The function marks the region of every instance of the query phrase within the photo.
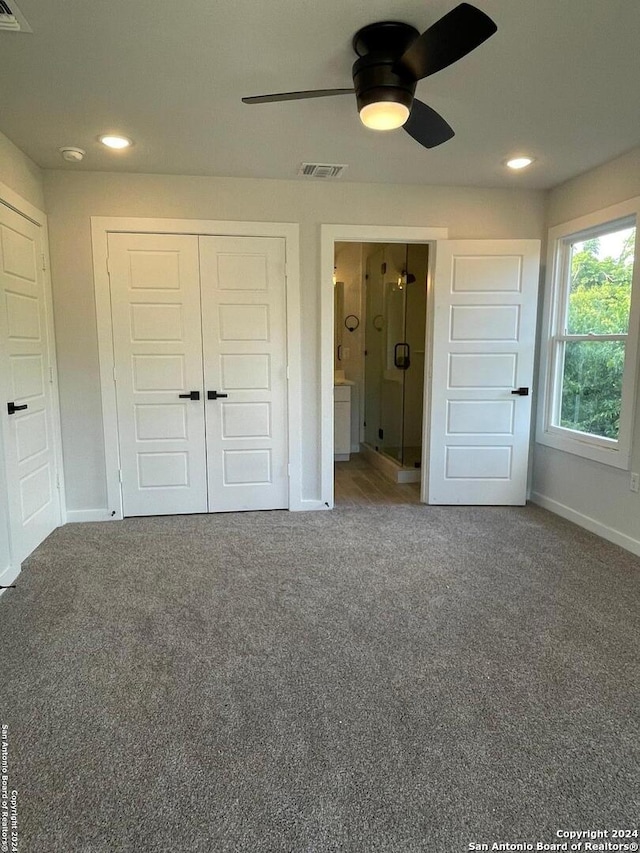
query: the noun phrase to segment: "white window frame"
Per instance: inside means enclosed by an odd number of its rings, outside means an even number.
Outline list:
[[[551,228],[548,233],[548,254],[541,345],[538,417],[536,439],[539,443],[617,468],[628,469],[630,464],[633,421],[636,403],[635,394],[638,365],[638,341],[640,330],[640,241],[638,232],[640,224],[640,196],[627,201]],[[570,340],[590,340],[589,336],[565,335],[565,330],[559,328],[568,284],[568,262],[571,244],[606,232],[636,226],[636,237],[628,336],[596,336],[595,340],[626,340],[619,435],[617,440],[581,432],[557,425],[557,413],[562,367],[559,342]]]

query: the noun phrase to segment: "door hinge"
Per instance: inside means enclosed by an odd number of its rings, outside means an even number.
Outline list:
[[[115,384],[117,381],[116,367],[114,365],[113,368],[113,380]]]
[[[288,363],[286,366],[286,379],[289,380],[290,378],[290,369]]]
[[[291,466],[289,462],[287,465],[287,476],[290,477],[291,475]]]
[[[118,476],[120,484],[124,483],[123,482],[122,470],[120,468],[118,471]]]
[[[49,383],[52,384],[54,383],[54,376],[53,367],[49,365]]]
[[[106,267],[108,275],[112,274],[111,273],[110,264],[110,258],[107,254],[106,261]]]
[[[46,259],[46,255],[43,253],[41,255],[41,259],[42,269],[44,272],[47,268]]]

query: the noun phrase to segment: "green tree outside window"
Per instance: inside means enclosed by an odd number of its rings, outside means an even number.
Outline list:
[[[600,242],[597,238],[573,244],[571,248],[571,272],[567,310],[566,335],[626,335],[628,331],[633,265],[635,229],[626,229],[619,234],[623,238],[621,249],[613,256],[601,257]],[[625,340],[608,341],[596,339],[592,341],[565,341],[560,426],[611,439],[618,439],[625,353]]]

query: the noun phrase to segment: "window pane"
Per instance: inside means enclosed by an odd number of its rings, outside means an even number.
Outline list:
[[[582,341],[578,342],[565,342],[560,426],[603,437],[618,439],[625,351],[625,341]]]
[[[623,334],[628,332],[635,235],[635,228],[627,228],[600,235],[596,238],[572,243],[570,276],[566,326],[568,334]]]

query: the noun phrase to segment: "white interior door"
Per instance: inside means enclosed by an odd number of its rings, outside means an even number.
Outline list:
[[[285,274],[285,240],[274,238],[200,236],[205,385],[207,392],[206,417],[209,511],[259,510],[288,507],[288,473]]]
[[[20,564],[60,522],[60,512],[54,440],[53,398],[43,264],[43,241],[40,227],[0,203],[0,376],[5,392],[2,409],[5,467],[8,496],[8,519],[11,536],[11,552],[13,563]]]
[[[526,501],[540,244],[537,240],[469,240],[461,241],[437,241],[434,296],[433,372],[431,385],[429,482],[428,499],[430,504],[523,505]]]
[[[123,509],[124,516],[207,512],[204,415],[198,238],[194,236],[139,234],[109,234],[109,260]]]

